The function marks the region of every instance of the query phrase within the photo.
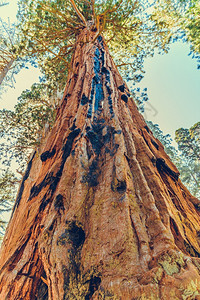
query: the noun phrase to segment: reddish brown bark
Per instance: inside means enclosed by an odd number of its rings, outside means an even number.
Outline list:
[[[41,147],[41,151],[34,153],[23,180],[1,250],[0,299],[87,299],[199,299],[200,287],[200,243],[199,236],[200,230],[199,201],[190,194],[178,178],[179,172],[165,153],[162,145],[152,134],[129,94],[128,89],[118,72],[103,40],[99,38],[92,42],[92,33],[85,30],[78,39],[63,99],[58,111],[56,123]]]

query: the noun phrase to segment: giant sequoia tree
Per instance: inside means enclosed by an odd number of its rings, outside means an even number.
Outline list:
[[[191,195],[181,182],[178,171],[164,151],[162,145],[154,136],[139,113],[126,85],[119,73],[111,57],[105,40],[101,33],[103,14],[101,18],[86,18],[87,9],[82,11],[71,1],[76,12],[82,23],[78,28],[75,35],[74,49],[63,98],[58,108],[55,124],[39,149],[33,152],[20,186],[7,231],[1,248],[0,267],[0,299],[7,299],[182,299],[200,299],[200,242],[199,238],[200,226],[199,200]],[[116,5],[113,11],[118,10]]]

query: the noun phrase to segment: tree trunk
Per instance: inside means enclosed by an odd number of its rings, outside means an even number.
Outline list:
[[[15,60],[14,58],[11,58],[9,62],[8,60],[8,63],[4,66],[2,70],[0,70],[0,86],[6,77],[8,73],[8,72],[13,64]]]
[[[112,59],[104,42],[100,36],[92,43],[94,33],[85,30],[78,38],[63,99],[57,113],[56,123],[44,142],[39,153],[34,151],[21,184],[8,228],[2,245],[0,263],[0,299],[55,299],[125,299],[200,299],[200,225],[199,200],[193,197],[181,183],[178,171],[164,151],[162,144],[154,138],[143,118],[138,112],[135,104]]]

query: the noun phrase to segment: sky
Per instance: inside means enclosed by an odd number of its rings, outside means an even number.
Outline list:
[[[145,73],[144,78],[141,83],[142,87],[147,87],[148,91],[149,103],[153,106],[154,110],[147,103],[146,110],[146,118],[160,125],[161,129],[166,133],[170,133],[173,137],[176,129],[181,127],[188,128],[200,121],[200,69],[197,69],[197,61],[190,56],[188,56],[190,49],[189,44],[179,42],[171,45],[171,49],[168,54],[162,55],[157,54],[152,58],[147,59],[145,63]]]
[[[139,86],[148,90],[149,101],[146,106],[145,113],[145,118],[158,124],[165,134],[169,133],[174,137],[175,130],[181,127],[188,128],[200,120],[200,70],[197,70],[197,62],[188,55],[189,51],[189,45],[179,42],[171,45],[171,49],[168,54],[162,55],[156,54],[154,57],[146,59],[145,64],[145,73],[144,77]],[[13,109],[18,97],[23,90],[30,88],[34,82],[38,82],[38,78],[40,74],[39,69],[31,68],[28,70],[23,69],[16,77],[15,89],[10,89],[5,93],[0,101],[0,109],[4,108]],[[17,0],[12,0],[9,5],[0,8],[0,16],[6,21],[9,16],[11,22],[15,21],[15,19],[17,8]]]

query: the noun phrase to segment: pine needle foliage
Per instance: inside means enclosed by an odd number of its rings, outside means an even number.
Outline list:
[[[5,232],[5,229],[7,224],[6,215],[11,209],[14,203],[17,191],[18,183],[19,185],[19,180],[15,174],[8,169],[4,169],[2,173],[0,179],[0,242]]]
[[[46,132],[50,130],[54,122],[55,118],[57,102],[53,96],[51,101],[47,93],[47,87],[43,84],[34,84],[31,88],[31,90],[24,91],[19,98],[14,110],[5,110],[7,109],[0,110],[0,136],[1,140],[0,147],[0,159],[3,165],[10,167],[13,161],[18,165],[20,173],[23,173],[26,164],[32,151],[41,144],[41,139],[45,137]]]
[[[19,0],[20,7],[18,15],[22,37],[21,44],[18,50],[26,55],[31,56],[36,58],[47,80],[59,82],[59,89],[63,88],[69,68],[71,58],[74,48],[77,36],[84,27],[96,32],[94,40],[102,33],[118,66],[126,73],[135,72],[142,69],[143,58],[153,54],[156,47],[164,49],[163,38],[166,34],[165,30],[160,29],[156,26],[155,22],[151,20],[149,10],[151,5],[149,1],[135,0],[106,1],[84,0],[79,1],[67,0],[56,0],[52,1],[48,0],[37,1],[29,0]]]
[[[159,125],[154,123],[148,120],[147,123],[156,138],[158,138],[164,146],[166,152],[177,167],[180,173],[180,178],[184,184],[192,194],[200,199],[200,122],[194,124],[191,128],[187,129],[181,128],[176,131],[176,141],[178,145],[178,150],[173,146],[171,136],[168,134],[164,135],[163,131],[160,129]]]

